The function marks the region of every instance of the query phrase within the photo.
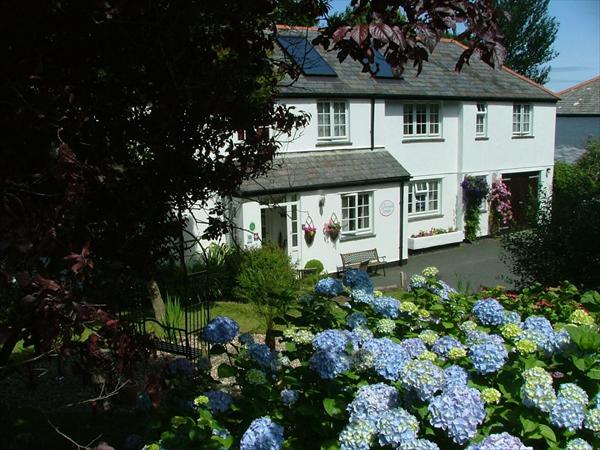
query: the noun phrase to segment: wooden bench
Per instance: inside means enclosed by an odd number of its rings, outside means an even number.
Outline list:
[[[343,253],[340,254],[342,261],[342,270],[351,269],[356,269],[367,270],[368,268],[372,268],[376,271],[381,267],[383,270],[385,277],[385,256],[379,256],[376,248],[355,252]]]

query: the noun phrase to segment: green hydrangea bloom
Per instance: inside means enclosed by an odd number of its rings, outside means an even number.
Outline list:
[[[396,328],[396,324],[394,320],[387,318],[383,318],[378,320],[375,326],[376,330],[380,333],[386,335],[392,334]]]
[[[422,270],[422,275],[429,278],[434,277],[439,273],[439,271],[436,267],[432,266],[428,267],[427,267]]]
[[[454,347],[449,350],[448,354],[448,358],[451,360],[457,360],[465,357],[467,353],[465,348],[459,347]]]
[[[464,332],[473,331],[477,329],[477,323],[471,320],[467,320],[459,325],[460,330]]]
[[[487,404],[495,403],[494,404],[500,403],[499,402],[501,398],[501,394],[497,389],[493,388],[486,388],[481,391],[481,399]]]
[[[502,325],[501,332],[502,336],[507,339],[513,339],[521,335],[523,331],[522,330],[517,324],[511,323],[509,323],[503,326]]]
[[[590,314],[585,311],[581,309],[578,309],[573,312],[569,318],[569,322],[573,324],[580,325],[591,326],[595,324],[594,318]]]
[[[427,319],[430,318],[431,314],[428,310],[424,309],[419,309],[418,314],[419,318],[423,319]]]
[[[400,302],[400,311],[405,313],[412,314],[417,313],[418,309],[417,305],[412,302],[408,301],[404,302]]]
[[[246,375],[247,381],[251,384],[257,384],[255,385],[265,384],[267,381],[265,373],[263,371],[256,369],[249,369]]]
[[[439,337],[439,336],[435,331],[431,330],[425,330],[420,333],[418,337],[424,342],[429,345],[433,344]]]
[[[537,349],[537,345],[534,341],[527,339],[522,339],[515,344],[515,347],[518,353],[524,355],[534,353]]]
[[[417,359],[422,360],[428,360],[433,362],[437,359],[437,355],[433,352],[428,350],[423,352],[417,357]]]

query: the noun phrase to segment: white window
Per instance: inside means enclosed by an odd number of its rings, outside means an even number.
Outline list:
[[[331,101],[325,100],[318,100],[317,106],[318,140],[346,140],[348,137],[348,126],[347,122],[348,118],[346,101],[340,100],[335,100]]]
[[[349,233],[366,232],[372,230],[372,217],[371,219],[372,210],[371,206],[372,200],[372,193],[368,192],[364,192],[360,193],[346,194],[341,196],[342,202],[342,233]]]
[[[487,136],[487,105],[484,103],[477,103],[476,127],[476,137],[483,137]]]
[[[440,105],[433,103],[424,103],[422,104],[404,104],[404,111],[403,118],[404,120],[403,133],[405,137],[440,137],[441,135]]]
[[[527,104],[513,104],[513,135],[518,136],[526,136],[532,134],[532,122],[531,105]]]
[[[409,183],[408,204],[408,213],[414,215],[440,213],[440,180],[423,180]]]

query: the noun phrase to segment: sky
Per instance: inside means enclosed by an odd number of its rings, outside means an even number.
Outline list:
[[[600,0],[550,0],[549,14],[556,17],[560,26],[553,48],[560,54],[550,62],[551,69],[549,81],[545,86],[551,90],[557,92],[600,75]],[[336,11],[344,9],[351,2],[347,0],[330,0],[332,9]]]

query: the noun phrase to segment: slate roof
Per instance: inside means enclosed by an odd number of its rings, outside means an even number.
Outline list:
[[[592,115],[596,116],[600,115],[600,76],[576,85],[558,93],[561,99],[557,104],[557,115],[581,116],[588,115]]]
[[[428,62],[425,62],[421,74],[417,76],[417,69],[408,64],[401,79],[377,79],[362,71],[362,65],[348,57],[343,63],[339,63],[336,52],[328,52],[319,46],[315,48],[336,72],[338,77],[301,76],[298,80],[290,84],[291,79],[284,79],[281,84],[280,97],[313,97],[317,96],[358,97],[405,98],[417,99],[421,98],[452,99],[546,101],[553,102],[558,100],[557,96],[543,87],[505,67],[500,70],[494,70],[475,56],[471,58],[470,65],[465,65],[460,73],[455,72],[454,67],[464,49],[459,43],[444,38],[436,47]],[[318,34],[315,29],[280,29],[280,34],[304,35],[311,41]]]
[[[253,180],[244,181],[240,189],[240,195],[245,196],[312,190],[340,186],[357,186],[375,183],[393,183],[409,179],[410,175],[406,170],[389,152],[382,150],[352,150],[313,151],[309,152],[291,152],[280,155],[275,159],[274,166],[266,175]]]

